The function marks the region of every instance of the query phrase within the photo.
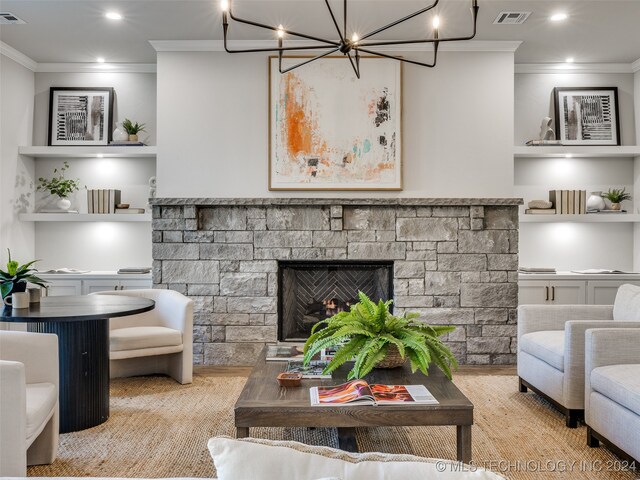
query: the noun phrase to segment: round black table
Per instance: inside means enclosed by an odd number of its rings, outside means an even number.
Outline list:
[[[4,307],[0,316],[0,321],[28,323],[28,330],[33,332],[52,333],[58,335],[60,385],[59,399],[60,409],[60,433],[74,432],[98,425],[106,421],[109,416],[109,318],[131,315],[149,311],[155,307],[155,302],[147,298],[110,295],[90,295],[86,296],[69,296],[43,297],[40,304],[31,304],[28,309],[15,309]]]

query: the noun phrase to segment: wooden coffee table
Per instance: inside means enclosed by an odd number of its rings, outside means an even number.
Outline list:
[[[436,367],[432,366],[429,377],[418,373],[413,374],[407,364],[400,368],[374,371],[365,378],[370,383],[403,385],[424,384],[440,403],[436,405],[314,407],[310,406],[309,387],[335,385],[346,382],[346,376],[351,366],[346,364],[336,371],[331,379],[304,379],[300,388],[280,388],[275,377],[286,368],[286,362],[265,361],[265,350],[252,372],[234,408],[237,438],[249,437],[249,427],[338,427],[340,449],[356,452],[355,427],[386,426],[457,426],[457,460],[467,463],[471,462],[471,434],[473,422],[473,405],[457,387]]]

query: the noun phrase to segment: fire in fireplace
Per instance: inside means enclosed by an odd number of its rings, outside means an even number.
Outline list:
[[[340,312],[349,310],[351,306],[358,301],[358,291],[362,291],[375,301],[381,299],[385,301],[393,297],[393,262],[387,261],[374,262],[340,261],[280,261],[279,267],[278,312],[278,337],[280,341],[304,341],[309,335],[314,324]]]

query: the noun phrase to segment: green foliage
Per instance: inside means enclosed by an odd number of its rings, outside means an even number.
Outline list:
[[[11,291],[16,283],[25,283],[29,282],[44,287],[46,282],[32,273],[38,270],[30,268],[37,260],[32,261],[20,266],[18,262],[11,259],[11,254],[9,249],[7,249],[9,255],[6,272],[0,269],[0,294],[4,299]]]
[[[145,131],[145,123],[139,124],[136,122],[134,125],[131,120],[130,120],[126,118],[125,119],[122,123],[122,125],[125,130],[128,134],[133,135],[137,134],[138,132]]]
[[[325,369],[325,373],[331,373],[347,361],[354,360],[354,365],[348,376],[349,379],[362,378],[372,370],[385,357],[390,346],[395,346],[402,357],[409,358],[412,371],[420,370],[423,374],[428,375],[428,366],[433,363],[444,372],[447,377],[451,379],[451,368],[457,367],[457,361],[448,346],[440,340],[440,336],[454,330],[456,326],[434,326],[415,320],[420,315],[416,313],[407,313],[401,316],[394,316],[388,311],[392,301],[374,303],[362,292],[358,292],[360,301],[351,307],[350,311],[341,312],[314,325],[311,334],[304,346],[304,361],[306,365],[324,348],[337,345],[342,345]]]
[[[51,180],[41,177],[37,180],[41,183],[37,188],[38,191],[47,191],[52,195],[56,195],[61,198],[65,198],[70,194],[80,189],[80,180],[78,179],[73,180],[65,178],[65,172],[69,167],[68,161],[64,161],[60,170],[54,168],[54,174],[58,174],[51,179]]]
[[[607,199],[613,203],[620,203],[625,200],[630,200],[632,197],[630,193],[626,192],[626,188],[618,189],[613,188],[608,190],[607,192],[602,194],[602,198],[603,197]]]

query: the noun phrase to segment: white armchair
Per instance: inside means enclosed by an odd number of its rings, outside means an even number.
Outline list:
[[[592,447],[598,447],[600,439],[613,450],[620,449],[623,455],[640,462],[640,329],[591,329],[586,332],[585,378],[586,387],[585,396],[585,420],[587,424],[587,444]]]
[[[585,331],[590,328],[619,328],[640,327],[640,287],[626,284],[620,287],[613,306],[585,305],[521,305],[518,309],[518,341],[517,366],[521,392],[526,392],[528,388],[548,399],[564,412],[567,426],[571,428],[577,427],[577,422],[584,417],[585,367],[584,359],[585,345]]]
[[[26,465],[51,464],[57,456],[59,436],[59,400],[58,339],[56,335],[48,334],[8,331],[0,331],[0,477],[26,477]]]
[[[110,348],[110,378],[159,373],[167,374],[182,384],[192,383],[193,364],[193,301],[176,291],[159,289],[142,289],[138,290],[107,291],[94,293],[93,295],[117,295],[142,297],[154,300],[156,304],[153,310],[140,314],[109,319]]]

